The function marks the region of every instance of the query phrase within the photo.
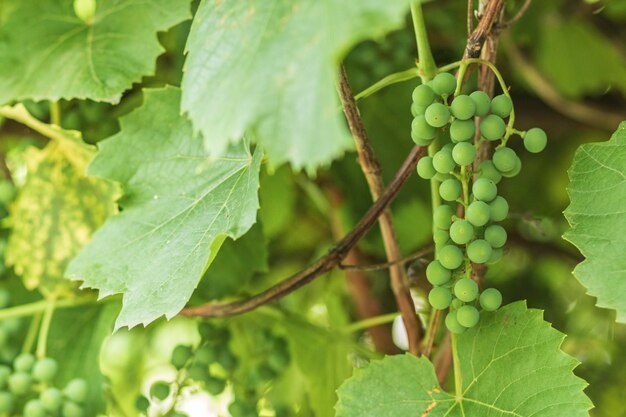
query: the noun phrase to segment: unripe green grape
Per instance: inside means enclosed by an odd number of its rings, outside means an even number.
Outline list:
[[[467,207],[465,218],[472,224],[477,227],[485,226],[490,219],[491,213],[490,206],[486,203],[482,201],[474,201]]]
[[[467,120],[471,118],[475,115],[476,109],[476,105],[470,96],[464,95],[459,95],[452,101],[450,109],[454,117],[461,120]]]
[[[476,156],[476,149],[473,144],[466,142],[462,142],[456,144],[453,149],[452,154],[453,159],[457,164],[461,166],[465,166],[471,164],[474,160]]]
[[[467,253],[468,257],[471,261],[475,263],[482,264],[486,263],[490,259],[492,252],[492,247],[486,240],[478,239],[470,243],[467,248]]]
[[[204,386],[207,392],[212,395],[216,396],[222,393],[226,386],[226,381],[220,378],[218,378],[208,375],[204,380]]]
[[[529,152],[534,153],[539,153],[544,150],[547,144],[547,137],[546,132],[539,128],[532,128],[525,133],[523,137],[523,142],[524,146]]]
[[[510,98],[503,94],[497,96],[492,99],[491,104],[491,112],[496,115],[502,118],[508,117],[511,113],[513,109],[513,104]]]
[[[460,142],[467,141],[473,138],[475,134],[475,125],[473,120],[459,120],[457,119],[451,122],[449,133],[450,133],[450,137],[453,142]]]
[[[424,179],[430,179],[435,176],[437,172],[433,165],[433,158],[427,156],[423,156],[425,157],[420,158],[417,164],[417,172],[420,177]]]
[[[51,413],[55,413],[61,406],[63,401],[63,397],[61,391],[57,388],[53,387],[49,387],[43,391],[40,395],[40,399],[45,409]]]
[[[90,23],[93,19],[95,14],[96,8],[96,0],[74,0],[73,6],[76,16],[80,18],[83,22]]]
[[[52,380],[56,374],[58,370],[58,365],[55,359],[49,358],[43,358],[35,363],[32,370],[32,375],[35,380],[39,382],[48,382]]]
[[[170,384],[164,381],[158,381],[151,385],[150,391],[150,395],[160,400],[164,400],[169,396],[170,392]]]
[[[504,220],[508,216],[509,208],[508,202],[502,196],[498,196],[489,204],[490,212],[490,220],[498,222]]]
[[[0,201],[4,203],[4,205],[12,200],[14,192],[13,187],[11,183],[7,181],[2,181],[0,184],[0,197],[5,197],[0,199]],[[10,292],[3,288],[0,288],[0,309],[4,309],[10,306],[11,300],[11,296]],[[11,191],[4,191],[8,189]]]
[[[289,355],[287,351],[284,352],[278,351],[274,349],[270,354],[268,360],[268,364],[272,370],[278,372],[282,372],[288,365],[290,361]]]
[[[506,130],[506,126],[502,118],[494,114],[490,114],[480,121],[480,131],[482,136],[491,141],[494,141],[500,139],[504,136]]]
[[[255,405],[245,403],[235,400],[228,406],[228,410],[231,416],[232,417],[253,417],[258,415]]]
[[[79,405],[71,401],[66,401],[63,405],[62,412],[62,416],[65,417],[83,417],[84,413],[84,412],[83,408]]]
[[[448,282],[451,278],[451,271],[442,266],[439,260],[434,260],[430,262],[426,269],[426,276],[428,281],[435,286],[444,284]]]
[[[440,128],[448,124],[450,117],[450,113],[448,109],[444,104],[440,103],[434,103],[427,107],[424,117],[427,123],[434,128]]]
[[[196,362],[205,365],[209,365],[216,361],[217,356],[217,352],[212,346],[204,345],[196,350],[194,358]]]
[[[141,395],[140,395],[136,398],[135,403],[135,407],[138,411],[145,412],[147,411],[150,405],[150,401],[145,396]]]
[[[452,295],[451,291],[447,288],[443,287],[435,287],[430,290],[428,295],[428,299],[430,304],[433,308],[438,310],[442,310],[448,307],[452,300]]]
[[[460,198],[462,189],[461,183],[456,179],[448,179],[441,183],[439,189],[439,193],[443,200],[448,201],[455,201]]]
[[[177,345],[173,350],[170,362],[177,369],[183,368],[192,356],[193,354],[192,348],[190,346],[182,345]]]
[[[495,248],[492,250],[492,254],[490,258],[487,262],[489,265],[497,263],[502,257],[503,255],[503,249],[501,248]]]
[[[411,136],[414,142],[419,140],[430,141],[435,137],[436,133],[436,129],[428,124],[426,120],[425,116],[419,115],[413,119],[411,126]]]
[[[454,147],[454,144],[450,143],[448,143],[441,147],[440,151],[442,152],[446,152],[450,154],[451,154],[452,151]]]
[[[14,405],[14,398],[12,394],[8,392],[4,391],[0,392],[0,414],[5,415],[10,415],[13,409]]]
[[[502,178],[502,174],[497,170],[491,160],[485,160],[479,165],[478,169],[480,173],[480,177],[489,179],[495,183],[495,184],[499,183]]]
[[[472,192],[475,198],[481,201],[489,202],[493,200],[497,195],[497,188],[494,182],[489,179],[485,178],[478,178],[474,183],[472,187]]]
[[[0,365],[0,389],[4,389],[12,372],[11,371],[11,370],[8,366],[4,365]]]
[[[479,314],[478,310],[474,307],[470,305],[466,305],[459,308],[456,312],[456,317],[459,324],[467,328],[474,327],[478,323],[479,319]]]
[[[473,239],[475,234],[473,225],[466,220],[458,219],[451,224],[450,231],[450,237],[454,243],[462,245],[467,243]]]
[[[479,90],[480,91],[475,91],[470,94],[470,98],[474,101],[476,109],[475,111],[475,115],[481,117],[485,116],[489,112],[490,108],[490,103],[491,101],[488,95],[484,92]]]
[[[462,278],[458,281],[457,281],[454,287],[454,293],[456,297],[462,301],[467,302],[471,302],[475,300],[478,294],[478,286],[474,280],[467,278]]]
[[[224,370],[229,371],[233,371],[237,367],[238,363],[237,359],[229,349],[222,349],[218,354],[217,362],[221,365]]]
[[[45,408],[42,403],[39,399],[31,399],[25,404],[23,412],[24,417],[45,417],[47,413]]]
[[[35,358],[32,354],[28,353],[22,353],[15,358],[13,365],[14,370],[21,372],[30,372],[35,362]]]
[[[433,240],[436,246],[438,247],[447,244],[450,239],[448,232],[444,230],[436,229],[433,234]]]
[[[505,172],[502,172],[503,177],[511,178],[517,176],[520,172],[522,168],[522,163],[519,157],[516,154],[515,159],[515,165],[513,169],[509,171]]]
[[[23,372],[17,372],[10,375],[8,381],[8,385],[10,392],[18,396],[24,395],[30,391],[32,383],[32,378],[29,373]]]
[[[456,165],[451,152],[448,152],[442,149],[437,152],[433,157],[433,166],[437,172],[444,174],[448,173],[455,169]]]
[[[482,292],[479,298],[479,302],[484,311],[495,311],[501,306],[502,302],[502,294],[497,289],[493,288],[488,288]]]
[[[438,181],[438,182],[442,182],[448,179],[451,179],[456,177],[450,174],[443,174],[438,172],[435,176],[434,179]]]
[[[203,341],[207,341],[218,344],[225,344],[229,341],[231,336],[229,330],[226,328],[217,326],[208,322],[201,322],[198,327],[198,331]]]
[[[507,147],[503,147],[496,150],[493,155],[492,160],[495,167],[502,173],[514,170],[516,166],[517,155],[513,149]]]
[[[490,225],[485,229],[484,236],[486,241],[494,248],[500,248],[505,245],[507,238],[507,232],[502,226],[498,225]]]
[[[415,117],[422,115],[423,116],[427,107],[428,106],[422,106],[415,104],[417,103],[412,103],[410,108],[412,116]]]
[[[63,391],[65,397],[76,403],[80,403],[84,402],[87,398],[88,392],[88,384],[84,379],[80,378],[75,378],[68,382],[66,386]]]
[[[439,95],[450,95],[455,91],[457,84],[456,78],[452,74],[448,73],[438,73],[433,79],[430,84],[435,93]]]
[[[455,310],[463,306],[464,304],[465,303],[457,298],[453,298],[453,299],[450,305],[450,308]]]
[[[446,316],[445,320],[445,324],[448,330],[452,333],[456,334],[460,334],[467,330],[466,329],[466,328],[461,325],[458,321],[456,315],[457,311],[450,311]]]
[[[455,213],[454,214],[454,209],[450,206],[445,204],[441,204],[443,205],[437,206],[434,210],[433,215],[433,219],[435,227],[439,229],[445,230],[449,229],[452,222],[452,217]]]
[[[431,87],[425,84],[421,84],[416,87],[413,91],[412,96],[413,103],[417,105],[426,107],[431,104],[432,104],[436,97],[434,92]]]
[[[196,363],[189,367],[187,373],[190,379],[197,381],[202,381],[206,379],[209,374],[208,366]]]
[[[463,253],[460,248],[455,245],[446,245],[440,249],[438,255],[438,259],[442,266],[450,270],[454,270],[460,266],[464,262]]]

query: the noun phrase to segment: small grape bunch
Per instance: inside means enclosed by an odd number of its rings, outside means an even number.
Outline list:
[[[62,390],[54,386],[52,382],[58,370],[58,363],[52,358],[43,358],[38,360],[32,355],[28,353],[22,353],[15,358],[11,367],[4,365],[0,366],[0,415],[7,415],[20,414],[26,417],[45,417],[50,416],[73,417],[85,417],[84,404],[88,396],[88,384],[84,379],[78,378],[69,381]]]
[[[433,288],[427,297],[433,309],[442,310],[450,308],[445,320],[447,328],[454,333],[461,333],[479,322],[478,305],[485,311],[496,311],[502,303],[502,296],[498,290],[491,288],[479,293],[478,285],[471,278],[472,264],[489,264],[497,262],[501,258],[507,238],[506,230],[497,223],[507,218],[509,207],[507,201],[499,195],[497,185],[503,177],[514,177],[521,171],[521,161],[513,149],[506,146],[512,134],[520,135],[527,150],[532,153],[542,152],[547,143],[547,135],[537,127],[524,132],[515,130],[504,121],[513,114],[513,103],[508,95],[502,94],[491,99],[482,91],[475,91],[468,95],[460,94],[449,100],[457,89],[456,78],[448,73],[440,73],[432,80],[415,88],[411,110],[414,117],[412,124],[412,138],[419,146],[428,146],[436,140],[451,140],[432,156],[422,157],[417,164],[417,174],[424,179],[434,178],[440,182],[438,192],[444,203],[436,208],[433,215],[436,258],[427,266],[426,275]],[[472,176],[473,166],[477,153],[474,140],[477,136],[479,145],[482,141],[500,141],[490,160],[482,161]],[[463,204],[463,218],[456,215],[456,204]]]

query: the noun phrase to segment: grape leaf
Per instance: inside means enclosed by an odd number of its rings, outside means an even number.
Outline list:
[[[515,302],[494,313],[483,313],[478,326],[459,336],[457,342],[462,380],[461,394],[457,397],[442,390],[438,384],[433,365],[425,358],[418,359],[409,355],[388,357],[356,372],[338,391],[337,417],[461,417],[465,416],[514,417],[587,417],[592,404],[583,392],[586,383],[571,372],[578,362],[558,349],[565,336],[544,323],[541,311],[527,309],[524,302]]]
[[[83,143],[78,132],[66,131],[53,127],[57,135],[44,149],[30,148],[24,154],[27,174],[26,180],[10,210],[9,224],[11,231],[5,256],[8,265],[12,265],[28,289],[37,288],[44,293],[68,293],[75,285],[64,278],[64,271],[68,263],[90,239],[92,234],[114,210],[115,189],[109,182],[86,176],[84,172],[89,161],[93,156],[95,148]],[[25,167],[21,165],[14,169],[21,170]]]
[[[597,306],[617,310],[617,322],[626,323],[626,226],[626,140],[626,122],[622,122],[608,142],[584,144],[577,151],[569,172],[570,180],[568,191],[571,203],[564,213],[571,226],[570,230],[565,233],[564,238],[577,246],[586,259],[574,269],[574,275],[587,289],[589,294],[597,298]]]
[[[101,297],[123,292],[123,306],[115,327],[147,324],[162,315],[171,318],[183,308],[226,237],[239,238],[255,223],[258,204],[257,188],[261,155],[259,151],[251,155],[245,141],[232,146],[223,157],[209,160],[199,138],[193,136],[190,122],[179,114],[180,90],[169,87],[164,89],[146,91],[143,106],[121,119],[121,133],[99,143],[99,152],[89,168],[89,173],[120,182],[125,193],[119,202],[122,212],[112,217],[96,233],[92,241],[69,265],[67,275],[72,279],[85,281],[83,286],[99,289]]]
[[[144,76],[153,74],[156,67],[156,59],[164,50],[158,42],[156,32],[164,30],[190,17],[189,0],[118,0],[98,1],[93,23],[84,22],[75,15],[72,0],[40,0],[36,1],[6,0],[2,3],[3,11],[0,35],[0,103],[28,98],[57,100],[61,98],[88,98],[100,101],[116,102],[121,97],[121,93]]]
[[[183,94],[182,109],[190,115],[194,126],[204,135],[207,148],[219,155],[230,141],[238,140],[246,131],[253,130],[273,166],[289,160],[296,167],[314,171],[319,165],[326,164],[353,145],[343,123],[336,91],[336,66],[351,46],[366,38],[380,35],[403,24],[408,2],[404,0],[385,1],[369,0],[333,0],[322,2],[275,0],[254,3],[203,0],[194,19],[187,45],[188,54],[182,84]]]

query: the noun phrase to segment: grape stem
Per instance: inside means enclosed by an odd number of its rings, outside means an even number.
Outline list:
[[[386,324],[391,322],[397,317],[399,317],[399,313],[396,312],[368,318],[363,320],[358,321],[346,326],[341,330],[346,333],[350,333],[355,332],[377,326],[382,324]]]
[[[31,316],[40,313],[45,312],[49,305],[49,301],[45,300],[42,300],[31,303],[21,305],[0,310],[0,320],[19,317]],[[56,301],[55,308],[69,308],[81,305],[94,303],[98,300],[91,296],[81,296],[83,297],[69,298]]]
[[[383,78],[357,94],[353,97],[357,101],[364,99],[381,90],[391,85],[401,82],[410,80],[419,77],[418,69],[414,67],[411,68],[398,72],[393,73],[388,75]]]
[[[457,342],[457,335],[453,333],[451,336],[451,344],[453,360],[453,364],[455,385],[455,391],[456,401],[462,406],[462,401],[463,397],[462,390],[462,378],[460,362],[458,351]]]
[[[50,297],[46,302],[47,304],[44,310],[38,337],[37,342],[36,357],[40,359],[44,358],[46,355],[47,341],[50,328],[52,322],[52,318],[54,314],[55,306],[55,297]]]
[[[42,313],[40,312],[35,314],[32,318],[27,331],[22,348],[22,353],[29,353],[32,349],[36,340],[37,335],[40,325],[42,317]]]

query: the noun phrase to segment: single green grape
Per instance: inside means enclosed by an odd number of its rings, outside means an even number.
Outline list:
[[[453,208],[449,205],[443,204],[444,205],[437,206],[434,210],[433,214],[433,218],[434,224],[436,228],[444,230],[448,230],[452,222],[452,217],[455,213]]]
[[[434,128],[440,128],[448,124],[450,117],[450,112],[444,104],[440,103],[433,103],[427,108],[424,116],[427,123]]]
[[[193,352],[191,347],[186,345],[177,345],[173,350],[170,362],[176,369],[180,369],[184,368],[187,363],[192,356]]]
[[[460,248],[455,245],[446,245],[440,249],[438,255],[438,259],[442,266],[450,270],[454,270],[461,266],[464,260],[463,253]]]
[[[501,248],[495,248],[492,250],[492,254],[490,258],[487,263],[487,264],[491,265],[496,263],[502,258],[503,254],[503,249]]]
[[[61,392],[58,388],[54,387],[49,387],[44,390],[40,395],[40,399],[45,409],[51,413],[55,413],[61,406],[63,401],[63,397]]]
[[[231,416],[232,417],[252,417],[257,415],[256,405],[245,403],[235,400],[228,406],[228,410]]]
[[[508,216],[509,208],[508,202],[502,196],[498,196],[489,204],[490,212],[490,220],[498,222],[504,220]]]
[[[208,375],[204,380],[204,386],[207,392],[212,395],[216,396],[222,393],[226,386],[226,382],[224,379],[218,378]]]
[[[202,339],[202,340],[211,342],[217,344],[225,344],[229,341],[231,336],[230,332],[227,328],[218,326],[208,322],[201,322],[198,327],[198,331]]]
[[[523,137],[523,142],[524,146],[529,152],[534,153],[539,153],[544,150],[547,144],[547,136],[544,130],[537,128],[532,128],[525,133]]]
[[[444,181],[440,184],[439,191],[440,195],[444,201],[455,201],[460,198],[462,190],[462,186],[459,180],[452,178],[453,179],[448,179]]]
[[[474,145],[470,143],[466,142],[460,142],[455,145],[452,151],[452,155],[454,162],[460,166],[465,166],[471,164],[474,160],[476,156],[476,149]]]
[[[464,327],[458,322],[457,317],[456,311],[450,311],[446,316],[445,320],[445,324],[448,330],[452,333],[456,334],[460,334],[467,330],[466,329],[465,327]]]
[[[426,275],[427,279],[431,284],[435,285],[442,285],[448,282],[451,278],[451,271],[442,266],[439,260],[434,260],[429,263],[426,269]]]
[[[420,177],[424,179],[430,179],[435,176],[437,172],[433,165],[433,158],[428,156],[423,156],[425,157],[420,158],[417,164],[417,172]]]
[[[410,108],[412,116],[414,117],[421,116],[419,115],[423,116],[427,107],[428,106],[422,106],[415,104],[417,103],[412,103]]]
[[[506,130],[506,126],[502,118],[494,114],[490,114],[480,121],[480,131],[483,137],[484,137],[490,141],[494,141],[500,139],[504,136]]]
[[[508,117],[511,113],[513,109],[513,104],[510,98],[503,94],[497,96],[492,99],[491,104],[491,112],[496,115],[502,118]]]
[[[456,78],[452,74],[443,72],[436,75],[430,83],[431,86],[435,93],[439,95],[451,95],[455,91],[457,84]]]
[[[13,395],[10,393],[5,391],[1,391],[0,394],[0,414],[3,415],[10,415],[13,409],[15,400],[14,399]]]
[[[457,298],[453,298],[453,299],[450,305],[451,309],[457,310],[459,308],[464,305],[464,302],[460,300]]]
[[[485,240],[481,239],[477,239],[470,243],[467,248],[467,253],[468,257],[471,261],[475,263],[482,264],[486,263],[490,259],[492,252],[492,248],[490,244]]]
[[[459,324],[467,328],[474,327],[478,323],[479,319],[479,314],[478,310],[474,307],[470,305],[465,305],[461,307],[456,311],[456,317]]]
[[[430,304],[434,309],[441,310],[447,308],[450,304],[452,300],[452,293],[448,288],[436,286],[429,291],[428,298]]]
[[[21,396],[26,394],[30,391],[32,384],[32,379],[31,375],[25,372],[16,372],[9,376],[8,385],[10,392],[17,396]]]
[[[492,160],[495,167],[502,173],[510,172],[515,169],[518,158],[514,150],[508,147],[504,147],[496,150],[493,155]]]
[[[498,184],[502,178],[502,174],[497,170],[491,160],[485,160],[479,165],[478,170],[480,173],[480,177],[489,179],[495,183]]]
[[[433,234],[433,240],[436,246],[438,247],[447,244],[450,239],[450,237],[447,231],[446,230],[436,229]]]
[[[82,403],[87,399],[88,391],[88,386],[87,381],[81,378],[75,378],[68,382],[63,391],[65,397],[74,402],[78,403]]]
[[[475,111],[475,115],[481,117],[486,116],[490,109],[490,103],[491,101],[489,97],[485,92],[479,90],[471,93],[470,98],[474,101],[476,110]]]
[[[229,372],[234,370],[238,366],[238,361],[232,352],[228,349],[222,349],[218,354],[217,362],[221,365],[223,369]]]
[[[475,281],[469,278],[462,278],[458,280],[454,286],[454,293],[457,298],[464,302],[471,302],[475,300],[478,294],[478,286]]]
[[[436,97],[434,92],[431,87],[425,84],[421,84],[416,87],[413,91],[412,96],[413,103],[417,105],[426,107],[433,103]]]
[[[248,382],[250,386],[256,387],[260,387],[264,385],[268,381],[276,377],[277,373],[273,371],[270,367],[264,364],[260,364],[252,368],[248,373]]]
[[[414,142],[421,140],[428,141],[433,140],[436,134],[436,129],[427,123],[426,117],[421,115],[417,115],[413,120],[411,126],[411,136]]]
[[[75,14],[83,21],[87,23],[91,23],[95,15],[96,7],[96,0],[74,0],[73,6]]]
[[[500,248],[505,245],[507,238],[507,232],[502,226],[498,225],[490,225],[485,229],[484,236],[486,241],[494,248]]]
[[[468,207],[466,211],[466,219],[472,224],[477,227],[484,226],[490,220],[491,212],[490,206],[486,203],[482,201],[473,201]]]
[[[170,393],[170,384],[164,381],[158,381],[153,383],[150,389],[150,395],[155,398],[162,400],[166,399]]]
[[[202,381],[206,379],[209,374],[208,366],[201,364],[195,363],[189,367],[187,373],[190,379],[197,381]]]
[[[24,417],[46,417],[46,409],[42,403],[39,399],[30,399],[24,406],[23,413]]]
[[[217,360],[217,352],[213,347],[208,345],[204,345],[197,349],[194,356],[195,362],[205,365],[209,365]]]
[[[475,198],[481,201],[489,202],[493,200],[497,195],[497,188],[494,182],[487,178],[483,178],[481,177],[475,181],[472,187],[472,191]]]
[[[147,411],[150,405],[150,402],[147,397],[143,396],[144,395],[140,395],[136,398],[135,403],[135,407],[138,411],[145,412]]]
[[[463,120],[467,120],[471,118],[475,115],[476,109],[476,105],[470,96],[466,95],[459,95],[452,101],[450,109],[453,116],[458,119]]]
[[[457,244],[463,245],[467,243],[473,239],[475,234],[474,227],[469,221],[462,219],[456,219],[452,224],[450,228],[450,236],[451,240]]]
[[[473,138],[475,134],[475,125],[473,120],[461,120],[455,119],[450,125],[450,129],[449,131],[451,140],[454,142],[460,142],[467,141]]]
[[[454,144],[450,143],[447,143],[441,147],[440,151],[449,153],[450,155],[454,147]]]
[[[62,416],[65,417],[83,417],[84,413],[84,412],[83,408],[79,405],[71,401],[65,401],[62,408]]]
[[[497,289],[493,288],[488,288],[481,293],[479,298],[479,302],[483,310],[488,311],[495,311],[501,306],[502,302],[502,294]]]
[[[32,375],[35,380],[39,382],[48,382],[52,380],[56,374],[58,370],[58,366],[57,361],[51,358],[43,358],[35,363],[32,370]]]
[[[519,157],[516,154],[515,159],[515,164],[514,168],[510,171],[504,172],[502,172],[503,177],[511,178],[517,176],[520,172],[522,168],[522,163]]]
[[[35,358],[32,354],[28,353],[22,353],[15,358],[13,365],[14,370],[21,372],[30,372],[35,364]]]
[[[437,172],[444,174],[448,173],[455,169],[456,164],[452,156],[452,152],[448,152],[444,149],[440,149],[433,157],[433,166]]]

